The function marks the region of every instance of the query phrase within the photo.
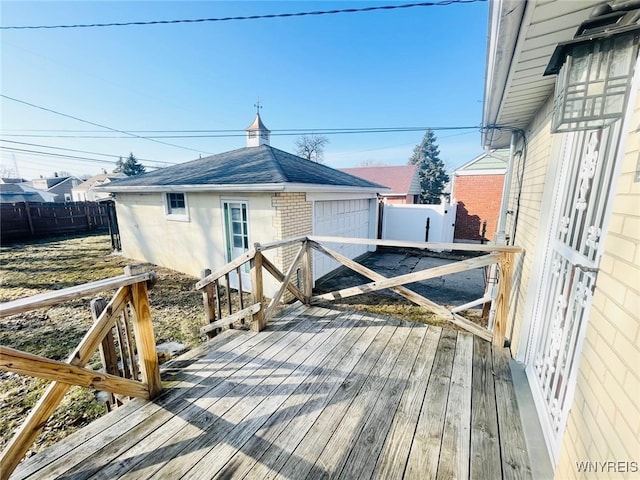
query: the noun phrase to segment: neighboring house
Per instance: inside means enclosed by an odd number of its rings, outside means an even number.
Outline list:
[[[111,198],[108,192],[94,190],[96,188],[108,184],[114,179],[119,178],[123,178],[124,174],[110,173],[105,173],[103,174],[99,174],[92,177],[81,183],[72,189],[72,201],[77,202],[89,201],[94,202]]]
[[[36,189],[24,183],[0,183],[0,203],[38,202],[55,202],[57,195],[52,193]]]
[[[379,185],[282,151],[269,145],[269,132],[257,114],[255,122],[247,129],[247,147],[128,178],[115,180],[99,189],[114,193],[124,255],[198,276],[204,268],[218,268],[247,251],[256,241],[261,243],[303,235],[324,235],[375,238],[377,222],[377,192],[386,190]],[[284,272],[297,252],[289,246],[272,259]],[[314,261],[314,280],[325,274],[337,266],[318,255]],[[339,251],[352,259],[367,251],[367,246],[349,245]],[[275,282],[265,283],[267,296],[275,290]],[[250,285],[248,275],[243,275],[243,286]]]
[[[509,176],[505,180],[508,195],[500,226],[502,236],[525,250],[517,262],[511,301],[510,350],[524,366],[555,479],[585,478],[580,468],[590,473],[589,478],[630,478],[638,475],[640,459],[640,182],[638,167],[640,155],[640,65],[637,51],[640,12],[637,2],[615,2],[612,9],[599,7],[607,15],[585,23],[597,1],[491,2],[490,6],[490,32],[483,118],[483,144],[490,149],[513,147]],[[567,42],[584,33],[579,41],[555,50],[559,42]],[[533,462],[534,469],[543,466],[540,457]],[[626,29],[631,32],[626,38],[619,35]],[[635,12],[626,12],[620,8],[636,8]]]
[[[374,183],[388,187],[390,191],[379,193],[385,203],[400,204],[415,204],[419,203],[420,193],[420,183],[417,166],[415,165],[404,165],[402,166],[358,167],[359,168],[342,168],[341,171],[364,179]]]
[[[79,185],[82,181],[76,177],[70,176],[61,177],[55,176],[51,178],[43,178],[35,179],[30,182],[34,188],[58,195],[58,201],[69,202],[73,201],[72,198],[72,189]]]
[[[21,178],[0,178],[0,184],[13,184],[26,183],[29,181],[28,180]]]
[[[508,150],[497,150],[483,154],[466,163],[454,171],[452,177],[452,187],[453,203],[457,203],[457,208],[454,235],[454,239],[463,242],[482,242],[493,240],[496,231],[502,195],[505,172],[508,154]]]

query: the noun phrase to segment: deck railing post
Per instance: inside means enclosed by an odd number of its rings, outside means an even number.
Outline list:
[[[202,296],[205,314],[205,326],[215,321],[215,306],[216,298],[213,285],[214,284],[210,283],[203,288]],[[201,278],[203,279],[211,273],[211,269],[204,269],[201,273]]]
[[[259,244],[255,244],[255,248],[256,252],[254,257],[250,261],[251,282],[252,294],[252,303],[255,304],[259,303],[264,306],[263,295],[263,274],[262,255]],[[265,325],[264,307],[261,307],[258,311],[254,313],[252,317],[251,328],[254,331],[260,331],[264,329]]]
[[[509,252],[502,252],[499,264],[500,272],[498,288],[498,294],[496,300],[496,313],[493,331],[493,344],[501,348],[504,346],[509,309],[509,302],[511,293],[511,289],[513,270],[513,253]]]
[[[146,282],[140,282],[129,286],[132,295],[133,323],[134,334],[137,348],[141,373],[142,381],[148,385],[150,398],[154,397],[162,390],[157,353],[150,309],[147,286]],[[129,267],[125,267],[125,273],[129,274],[133,270]]]
[[[312,255],[313,255],[309,241],[305,239],[305,253],[302,261],[303,269],[303,285],[302,285],[305,302],[306,305],[310,305],[311,298],[313,294],[313,283],[312,260]]]

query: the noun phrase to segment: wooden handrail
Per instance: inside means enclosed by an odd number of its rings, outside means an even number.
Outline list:
[[[149,399],[149,390],[147,386],[139,382],[78,366],[17,350],[8,347],[0,346],[0,370],[56,381],[70,385],[77,385],[127,396]]]
[[[383,246],[437,250],[451,250],[481,252],[500,252],[521,253],[522,247],[485,244],[453,243],[412,242],[408,241],[385,240],[362,238],[349,238],[325,236],[309,236],[308,239],[321,243],[338,243],[355,244],[377,246]]]
[[[258,251],[262,251],[263,252],[270,249],[282,247],[287,246],[298,243],[302,243],[309,238],[306,236],[301,236],[297,237],[292,237],[292,238],[275,241],[262,244],[258,243],[254,244],[254,248]]]
[[[155,277],[155,272],[147,272],[142,274],[132,275],[123,275],[93,282],[40,294],[7,302],[0,304],[0,318],[26,312],[35,309],[60,303],[66,301],[77,299],[145,281],[153,281]]]
[[[372,292],[420,281],[434,278],[454,273],[458,273],[494,264],[501,260],[502,254],[498,253],[493,253],[484,256],[431,268],[407,274],[354,287],[347,288],[317,296],[312,298],[312,300],[335,300]]]
[[[287,290],[295,297],[305,303],[339,299],[389,288],[398,294],[486,340],[492,340],[498,344],[504,343],[513,270],[513,255],[522,251],[521,247],[487,244],[414,242],[363,238],[351,238],[313,235],[292,238],[264,244],[255,243],[253,249],[215,272],[207,275],[195,285],[198,289],[206,288],[213,282],[216,287],[216,295],[219,301],[218,282],[225,275],[228,288],[228,273],[249,261],[251,268],[253,305],[262,304],[262,308],[253,313],[252,329],[261,330],[275,310],[276,305]],[[483,267],[497,264],[501,273],[497,297],[493,301],[496,308],[495,324],[491,330],[471,322],[459,314],[461,307],[451,310],[406,288],[405,284]],[[322,244],[333,243],[439,250],[449,250],[488,253],[483,256],[388,279]],[[310,246],[373,281],[369,283],[312,297],[312,270]],[[285,275],[261,253],[266,250],[296,244],[303,243]],[[262,271],[264,267],[281,285],[267,306],[262,297]],[[213,332],[220,323],[220,301],[217,305],[219,322],[215,322],[211,312],[213,308],[212,299],[213,293],[204,293],[204,303],[207,317],[213,326],[205,325],[202,331]],[[303,262],[303,289],[291,285],[291,278],[297,265]],[[229,318],[237,318],[229,307]],[[490,301],[484,297],[473,304]],[[230,305],[230,293],[227,287],[227,301]],[[247,309],[241,304],[241,311]]]
[[[200,290],[234,270],[238,267],[251,260],[255,256],[256,250],[251,248],[250,250],[238,257],[219,269],[207,275],[195,284],[195,289]]]
[[[6,347],[0,347],[0,370],[53,380],[0,455],[0,480],[8,478],[37,437],[69,389],[71,385],[90,386],[112,393],[151,399],[162,389],[147,291],[147,282],[155,280],[154,272],[132,274],[133,270],[126,267],[126,275],[45,294],[10,302],[11,307],[3,310],[7,314],[28,311],[62,301],[85,296],[101,291],[113,289],[115,285],[121,285],[105,307],[93,311],[95,322],[65,362],[50,359]],[[84,367],[106,338],[110,335],[121,314],[126,315],[129,304],[133,315],[133,324],[142,378],[142,382],[120,377],[112,374],[96,372]]]

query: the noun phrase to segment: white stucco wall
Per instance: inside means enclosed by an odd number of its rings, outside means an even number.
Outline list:
[[[273,241],[275,234],[273,219],[275,213],[271,203],[271,194],[244,194],[190,193],[186,194],[189,216],[188,221],[166,219],[163,194],[159,193],[140,194],[118,193],[116,197],[117,212],[121,235],[123,256],[142,261],[146,261],[198,277],[204,268],[216,269],[226,265],[224,224],[221,205],[224,200],[248,202],[249,232],[250,247],[255,242],[266,242]]]

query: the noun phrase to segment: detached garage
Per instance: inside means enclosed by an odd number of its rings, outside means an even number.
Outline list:
[[[386,191],[385,187],[288,153],[268,145],[269,133],[258,115],[247,131],[247,147],[215,155],[133,177],[113,181],[101,189],[114,193],[120,229],[123,254],[127,257],[156,264],[196,276],[205,268],[218,269],[250,248],[255,243],[266,243],[302,235],[312,235],[375,238],[377,219],[377,193]],[[281,271],[286,271],[296,252],[286,247],[276,251],[271,259]],[[314,258],[314,280],[326,274],[338,265],[319,256]],[[334,246],[344,255],[352,259],[367,251],[367,247],[355,245]],[[272,294],[276,285],[265,283],[265,295]],[[243,276],[243,286],[250,288],[250,278]]]
[[[319,236],[336,236],[358,238],[375,238],[377,226],[377,200],[375,196],[368,198],[354,198],[350,199],[344,198],[333,200],[319,200],[314,202],[314,217],[313,234]],[[318,252],[314,252],[314,281],[338,267],[338,262]],[[367,245],[330,244],[333,249],[345,256],[352,259],[368,251]]]

